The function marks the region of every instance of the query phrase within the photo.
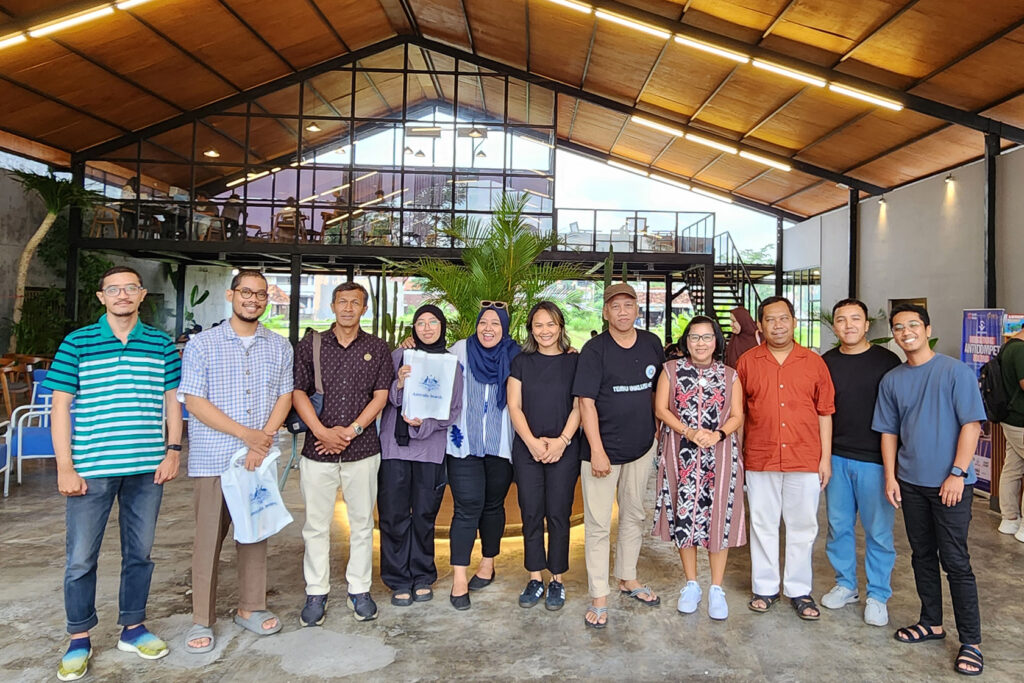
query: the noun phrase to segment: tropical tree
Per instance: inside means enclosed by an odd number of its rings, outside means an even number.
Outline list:
[[[71,180],[58,178],[53,172],[44,175],[22,170],[12,170],[8,172],[14,180],[20,183],[27,193],[34,193],[42,200],[46,209],[46,215],[23,249],[18,264],[14,305],[12,317],[12,332],[8,348],[9,352],[15,352],[17,343],[16,331],[22,318],[25,291],[29,266],[38,247],[58,216],[67,208],[73,206],[87,208],[103,200],[103,195],[76,185]]]
[[[480,301],[502,301],[510,304],[511,330],[513,337],[520,338],[529,309],[546,295],[572,307],[577,304],[575,293],[556,286],[560,281],[582,279],[588,272],[578,266],[536,261],[538,257],[559,242],[555,236],[536,233],[522,214],[529,197],[522,195],[502,195],[488,223],[474,219],[455,222],[447,232],[456,244],[463,244],[462,263],[455,263],[436,258],[424,258],[404,268],[407,275],[425,278],[425,290],[434,302],[445,302],[456,311],[448,326],[449,341],[467,337],[474,333]]]

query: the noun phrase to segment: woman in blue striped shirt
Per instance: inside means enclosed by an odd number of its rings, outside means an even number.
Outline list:
[[[510,338],[508,306],[505,302],[483,301],[478,316],[476,334],[454,344],[451,350],[459,359],[464,371],[463,411],[458,422],[449,428],[446,460],[448,477],[453,496],[454,510],[450,531],[451,560],[454,578],[450,601],[457,610],[470,609],[469,591],[482,589],[494,580],[494,558],[498,555],[505,524],[504,501],[512,481],[513,471],[511,461],[512,430],[506,399],[506,384],[512,359],[520,350],[519,345]],[[467,571],[478,530],[481,539],[482,559],[474,576],[467,581]]]

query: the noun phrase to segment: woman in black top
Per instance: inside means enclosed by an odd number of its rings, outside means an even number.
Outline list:
[[[546,609],[557,610],[563,606],[566,597],[561,575],[568,569],[570,519],[576,483],[580,469],[579,409],[572,388],[578,355],[571,352],[562,312],[554,303],[543,301],[532,308],[527,319],[528,337],[521,353],[512,362],[507,386],[508,408],[516,434],[512,448],[512,458],[523,527],[525,567],[530,574],[530,580],[519,598],[520,607],[533,607],[545,593],[541,570],[547,569],[552,576],[547,588]],[[545,518],[549,537],[547,554],[544,547]]]

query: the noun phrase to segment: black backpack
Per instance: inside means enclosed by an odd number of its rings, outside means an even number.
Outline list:
[[[986,413],[989,420],[993,422],[1004,422],[1009,415],[1011,401],[1015,399],[1019,390],[1014,392],[1013,398],[1009,396],[1004,383],[1000,357],[1003,349],[984,365],[979,372],[979,384]]]

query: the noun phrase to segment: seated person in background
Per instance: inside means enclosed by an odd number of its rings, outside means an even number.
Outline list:
[[[218,209],[215,204],[211,203],[207,194],[199,191],[196,195],[196,200],[193,209],[193,222],[195,225],[197,237],[203,239],[210,226],[210,217],[215,217],[219,215]]]
[[[300,228],[300,223],[304,223],[305,216],[298,212],[298,204],[295,197],[289,196],[286,200],[285,205],[275,217],[272,229],[271,241],[282,241],[282,237],[287,241],[293,241],[295,232],[303,233],[304,224]],[[283,236],[280,232],[281,228],[286,232]],[[304,239],[304,234],[299,236]]]
[[[221,211],[221,216],[224,220],[224,225],[227,239],[230,239],[238,233],[238,229],[241,222],[240,218],[242,214],[243,204],[242,200],[237,193],[232,193],[227,200]]]

